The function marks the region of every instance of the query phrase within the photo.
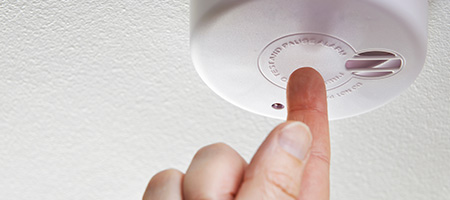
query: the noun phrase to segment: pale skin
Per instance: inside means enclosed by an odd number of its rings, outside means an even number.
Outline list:
[[[269,134],[256,153],[249,164],[233,149],[226,144],[220,143],[207,146],[200,149],[194,157],[186,173],[171,169],[160,172],[151,179],[143,198],[145,200],[251,200],[255,199],[274,200],[329,200],[330,140],[327,110],[326,91],[324,81],[318,72],[311,68],[301,68],[294,72],[289,79],[287,91],[287,104],[288,116],[286,122],[279,125]]]

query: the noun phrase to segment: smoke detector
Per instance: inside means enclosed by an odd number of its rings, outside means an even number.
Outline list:
[[[285,119],[287,115],[286,106],[286,89],[289,76],[298,68],[311,67],[317,70],[324,78],[327,90],[329,119],[339,119],[361,114],[379,107],[387,103],[409,87],[418,76],[425,62],[427,43],[427,0],[284,0],[280,1],[268,0],[191,0],[191,49],[194,66],[205,83],[220,96],[235,105],[249,111],[272,118]]]

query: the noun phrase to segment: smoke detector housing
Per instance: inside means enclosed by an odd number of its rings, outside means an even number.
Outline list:
[[[329,118],[338,119],[358,115],[382,106],[397,96],[411,85],[419,74],[425,62],[427,45],[427,16],[428,4],[427,0],[285,0],[281,1],[267,0],[191,0],[191,46],[192,58],[197,71],[206,84],[221,97],[235,105],[249,111],[272,118],[285,119],[287,115],[286,106],[286,86],[290,74],[300,67],[311,67],[319,71],[324,78],[327,89]]]

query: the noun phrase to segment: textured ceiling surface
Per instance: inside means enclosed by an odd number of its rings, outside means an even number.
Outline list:
[[[232,146],[248,160],[271,129],[281,121],[258,116],[239,109],[221,99],[202,82],[192,66],[189,51],[189,0],[115,1],[20,1],[0,0],[0,199],[140,199],[148,181],[156,172],[168,168],[176,168],[185,172],[194,153],[201,147],[211,143],[224,142]],[[357,117],[331,122],[332,152],[332,200],[377,200],[382,199],[405,200],[445,200],[450,196],[450,86],[448,82],[450,75],[450,0],[432,0],[430,5],[429,38],[429,50],[426,66],[414,85],[388,105],[369,113]]]

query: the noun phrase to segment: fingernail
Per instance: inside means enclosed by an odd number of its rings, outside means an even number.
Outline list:
[[[312,144],[312,136],[308,127],[304,124],[300,122],[292,122],[287,125],[281,129],[281,133],[279,136],[278,141],[281,148],[295,157],[303,161],[306,159]]]

